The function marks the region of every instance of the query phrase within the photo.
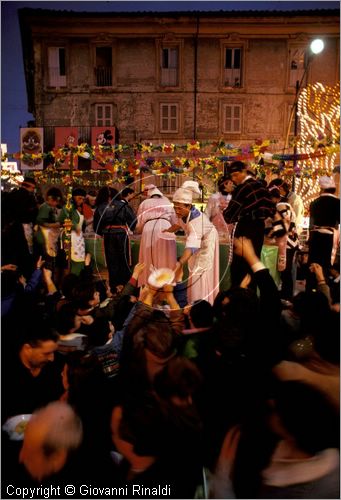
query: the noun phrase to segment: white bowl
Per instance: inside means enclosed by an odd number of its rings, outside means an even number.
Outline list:
[[[30,414],[20,414],[22,415],[17,415],[10,418],[3,425],[2,429],[8,433],[10,439],[16,441],[23,440],[26,426],[32,415]]]
[[[161,288],[165,285],[167,284],[174,285],[175,274],[174,271],[168,268],[159,268],[161,269],[156,269],[152,272],[148,278],[148,283],[152,286],[156,288]]]

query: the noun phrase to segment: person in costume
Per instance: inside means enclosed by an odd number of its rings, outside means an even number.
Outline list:
[[[223,175],[218,182],[218,192],[214,193],[209,197],[205,211],[205,213],[213,224],[214,224],[220,236],[227,239],[229,242],[229,227],[226,223],[223,216],[223,212],[227,207],[230,200],[232,196],[232,192],[234,187],[232,181],[228,175]]]
[[[164,268],[168,268],[173,269],[176,264],[176,238],[174,233],[167,232],[167,229],[177,222],[176,216],[172,204],[162,193],[158,188],[154,187],[153,189],[148,190],[148,198],[141,203],[138,207],[136,233],[142,233],[139,252],[139,262],[145,263],[145,267],[139,278],[139,287],[147,283],[148,277],[153,267],[157,269]]]
[[[42,255],[45,261],[45,266],[48,265],[53,269],[58,251],[58,243],[60,232],[60,222],[57,221],[58,217],[58,206],[62,201],[62,192],[57,188],[53,187],[48,190],[46,194],[46,201],[40,206],[36,220],[37,229],[36,236],[36,241],[39,248],[39,254]]]
[[[339,231],[340,219],[340,199],[335,196],[336,188],[335,182],[332,177],[322,176],[319,180],[321,190],[320,194],[310,205],[309,243],[309,256],[308,260],[309,264],[314,263],[320,264],[324,272],[324,276],[328,276],[330,268],[334,262],[340,235]],[[307,277],[306,289],[316,288],[316,281],[314,275],[310,273]]]
[[[58,221],[62,224],[69,219],[71,220],[71,263],[70,272],[74,274],[79,275],[84,266],[85,256],[85,243],[83,231],[84,220],[83,209],[83,205],[86,194],[85,190],[81,188],[74,188],[72,193],[71,207],[69,211],[66,206],[63,207],[58,219]],[[65,242],[65,231],[63,237]]]
[[[188,266],[189,274],[187,289],[188,302],[192,303],[198,300],[204,299],[213,304],[215,298],[219,291],[219,237],[216,229],[205,214],[200,212],[192,203],[194,195],[201,195],[198,183],[195,181],[185,181],[181,187],[177,189],[173,196],[173,200],[175,212],[178,218],[178,226],[184,230],[186,235],[186,240],[185,249],[175,268],[176,279],[182,274],[182,268],[186,262]]]

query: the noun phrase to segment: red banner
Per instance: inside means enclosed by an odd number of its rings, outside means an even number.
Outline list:
[[[57,149],[74,147],[78,145],[78,127],[55,127],[55,148]],[[59,167],[60,168],[68,169],[70,166],[70,153],[65,158],[65,160],[60,162]],[[77,156],[73,156],[73,167],[77,169]]]
[[[95,147],[95,156],[100,161],[92,161],[91,166],[93,170],[105,167],[106,163],[106,147],[115,145],[116,141],[116,131],[115,126],[105,126],[101,127],[91,127],[91,146]]]
[[[21,160],[21,170],[43,170],[43,161],[42,157],[35,158],[43,153],[44,140],[43,139],[43,128],[20,128],[20,134],[21,154],[25,156]]]

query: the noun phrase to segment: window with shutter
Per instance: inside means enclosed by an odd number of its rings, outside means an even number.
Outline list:
[[[113,105],[111,104],[96,104],[95,109],[95,118],[96,126],[111,126],[113,122]]]
[[[242,105],[224,105],[224,133],[233,133],[231,134],[241,133]]]
[[[160,132],[165,133],[177,133],[179,128],[179,122],[178,103],[160,103]]]

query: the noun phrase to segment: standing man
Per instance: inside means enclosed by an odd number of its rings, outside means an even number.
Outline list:
[[[17,265],[26,278],[30,277],[34,269],[33,246],[33,228],[38,212],[38,207],[35,195],[36,182],[34,178],[29,177],[25,177],[19,188],[11,192],[5,199],[5,205],[3,208],[2,226],[3,224],[2,235],[2,264],[12,263]]]
[[[234,236],[239,237],[244,236],[250,239],[253,245],[256,255],[260,258],[264,237],[264,220],[268,217],[272,217],[275,211],[275,206],[271,199],[270,194],[263,184],[248,174],[246,164],[240,161],[235,161],[230,166],[228,172],[232,181],[236,186],[229,204],[223,214],[227,224],[235,224]],[[246,274],[251,272],[243,257],[234,255],[231,267],[231,274],[232,286],[238,286]]]
[[[333,249],[338,243],[338,239],[340,219],[340,199],[335,196],[336,188],[335,183],[332,177],[322,176],[319,180],[321,191],[320,196],[313,201],[310,205],[309,246],[309,263],[316,263],[320,264],[324,272],[324,276],[328,276],[330,267],[333,263],[332,254],[333,256]],[[309,289],[315,285],[313,275],[309,275],[307,279],[307,288]]]

